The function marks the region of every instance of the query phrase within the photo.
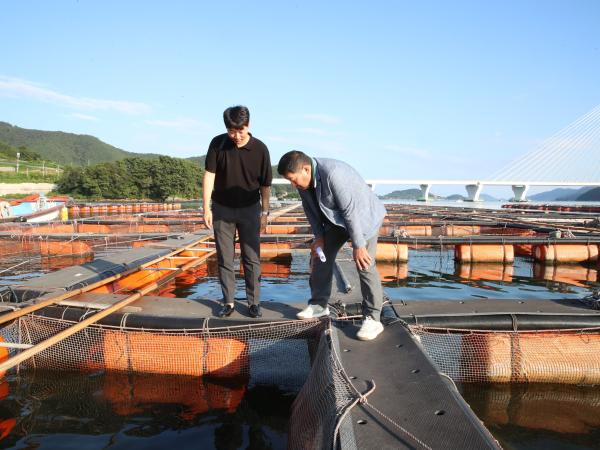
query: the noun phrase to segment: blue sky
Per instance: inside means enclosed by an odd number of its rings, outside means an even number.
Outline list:
[[[485,178],[600,104],[600,1],[559,1],[435,2],[259,2],[27,1],[4,3],[0,20],[0,120],[22,127],[93,135],[128,152],[152,152],[184,157],[204,154],[212,136],[223,132],[222,110],[229,105],[246,104],[252,111],[251,131],[268,145],[274,165],[282,154],[295,147],[315,156],[341,158],[358,168],[365,178]]]

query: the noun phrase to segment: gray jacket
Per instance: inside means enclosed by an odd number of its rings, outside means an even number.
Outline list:
[[[356,170],[342,161],[324,158],[312,158],[313,179],[318,205],[315,204],[312,194],[307,190],[299,190],[300,195],[307,218],[316,237],[323,236],[325,229],[318,208],[330,222],[347,230],[354,248],[365,247],[367,240],[377,235],[386,212],[384,206]]]

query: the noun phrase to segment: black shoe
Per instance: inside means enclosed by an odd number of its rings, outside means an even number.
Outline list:
[[[231,315],[233,313],[234,309],[234,305],[232,304],[226,303],[218,313],[218,316],[221,317],[227,317]]]
[[[249,313],[250,317],[255,318],[262,317],[262,314],[260,306],[261,305],[253,304],[249,306]]]

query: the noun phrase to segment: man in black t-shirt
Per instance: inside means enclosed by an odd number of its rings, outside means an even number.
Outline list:
[[[265,144],[249,133],[249,110],[244,106],[236,106],[225,109],[223,116],[227,133],[217,136],[211,141],[206,158],[203,188],[204,221],[208,228],[213,229],[216,243],[220,282],[223,294],[224,304],[219,313],[220,318],[228,316],[234,311],[235,275],[233,266],[235,247],[235,234],[237,229],[239,239],[250,317],[260,317],[260,231],[266,227],[269,208],[270,188],[272,177],[272,171],[269,153]]]

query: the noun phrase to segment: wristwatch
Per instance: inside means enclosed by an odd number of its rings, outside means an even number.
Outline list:
[[[261,216],[268,216],[269,214],[269,212],[267,211],[261,211]]]

